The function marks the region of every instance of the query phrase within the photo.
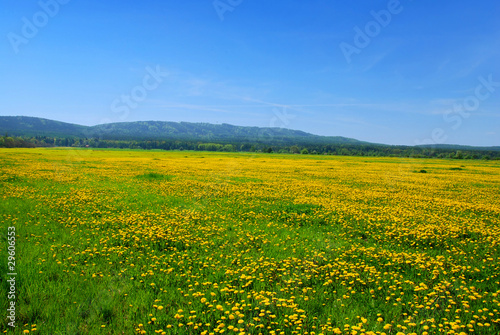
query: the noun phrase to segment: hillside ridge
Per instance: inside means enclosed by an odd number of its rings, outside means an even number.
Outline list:
[[[315,145],[366,147],[376,150],[384,150],[388,148],[395,150],[411,148],[422,150],[444,150],[485,151],[500,152],[500,146],[475,146],[447,144],[417,145],[413,146],[403,145],[391,145],[368,142],[341,136],[327,136],[317,135],[298,130],[274,127],[238,126],[225,123],[220,124],[164,121],[150,121],[116,122],[91,126],[87,126],[37,117],[21,116],[0,116],[0,136],[5,135],[23,137],[47,137],[73,139],[85,139],[127,141],[190,141],[208,143],[230,143],[285,146],[300,145],[306,146]]]
[[[86,126],[36,117],[18,116],[0,116],[0,134],[7,134],[15,136],[55,136],[108,139],[113,140],[152,140],[191,139],[203,141],[230,141],[261,142],[270,143],[274,142],[287,143],[297,142],[304,143],[331,143],[354,144],[369,143],[340,136],[323,136],[311,134],[303,131],[281,128],[246,126],[236,126],[225,123],[219,124],[161,121],[118,122],[91,126]]]

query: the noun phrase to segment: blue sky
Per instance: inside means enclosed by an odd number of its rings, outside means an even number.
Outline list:
[[[0,115],[26,115],[88,125],[110,122],[149,120],[227,123],[236,125],[285,127],[322,135],[344,136],[377,143],[414,145],[424,143],[441,143],[492,146],[500,143],[500,2],[495,0],[475,1],[432,1],[428,0],[352,1],[329,0],[287,1],[224,0],[170,1],[149,0],[141,1],[49,0],[35,1],[3,0],[0,13],[0,91]]]

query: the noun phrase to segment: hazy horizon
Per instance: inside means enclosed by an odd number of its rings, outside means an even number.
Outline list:
[[[24,2],[6,0],[0,15],[0,29],[4,37],[0,50],[0,87],[5,98],[0,102],[0,116],[31,116],[84,125],[118,122],[151,121],[195,122],[243,126],[280,127],[326,136],[342,136],[369,142],[399,145],[435,144],[452,144],[478,146],[499,146],[500,141],[500,23],[497,19],[500,3],[490,0],[479,3],[465,2],[435,3],[406,0],[343,2],[336,1],[286,2],[262,3],[240,0],[235,1],[215,0],[193,3],[165,3],[160,1],[105,3],[95,1],[47,0]]]

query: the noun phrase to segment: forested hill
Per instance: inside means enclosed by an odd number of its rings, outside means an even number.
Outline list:
[[[338,136],[319,136],[300,131],[281,128],[246,127],[224,124],[148,121],[111,123],[94,126],[85,126],[32,117],[14,116],[0,116],[0,147],[80,147],[179,150],[265,152],[342,155],[351,156],[380,156],[470,159],[500,159],[500,147],[477,147],[453,145],[396,146],[370,143]]]
[[[0,116],[0,135],[5,135],[25,137],[39,136],[72,137],[77,137],[82,136],[88,127],[79,125],[35,117],[15,116]]]
[[[112,123],[93,126],[84,126],[40,118],[19,116],[0,116],[0,134],[8,133],[9,135],[25,137],[42,136],[77,138],[93,138],[107,140],[188,140],[207,142],[251,142],[273,144],[356,144],[366,143],[357,140],[338,136],[333,137],[313,135],[302,131],[279,128],[248,127],[225,124],[149,121]]]

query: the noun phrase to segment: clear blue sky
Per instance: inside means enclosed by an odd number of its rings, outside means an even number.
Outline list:
[[[285,127],[322,135],[338,135],[379,143],[412,145],[424,142],[491,146],[500,144],[500,4],[499,0],[469,1],[393,0],[389,1],[291,0],[284,1],[230,0],[214,0],[178,1],[145,0],[141,1],[51,0],[3,0],[0,9],[0,115],[19,115],[34,116],[87,125],[109,122],[149,120],[225,123],[240,125]]]

